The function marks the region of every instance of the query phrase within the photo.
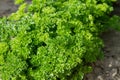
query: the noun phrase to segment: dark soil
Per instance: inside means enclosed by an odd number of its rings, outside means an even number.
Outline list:
[[[104,41],[105,46],[104,48],[105,58],[103,60],[99,61],[96,61],[98,62],[92,64],[93,68],[93,72],[90,73],[86,75],[84,80],[120,80],[120,32],[118,32],[114,30],[109,30],[111,31],[105,32],[102,36],[102,37]]]
[[[112,29],[108,31],[103,33],[102,35],[102,39],[103,39],[105,45],[104,49],[104,53],[105,57],[103,60],[99,61],[96,62],[92,64],[93,70],[92,72],[86,75],[85,74],[85,79],[83,80],[120,80],[120,32],[116,31]],[[110,14],[112,15],[116,15],[120,16],[120,0],[119,0],[115,3],[114,4],[114,11]]]
[[[0,18],[2,16],[6,16],[13,12],[15,12],[17,10],[17,6],[14,5],[14,0],[0,0]]]

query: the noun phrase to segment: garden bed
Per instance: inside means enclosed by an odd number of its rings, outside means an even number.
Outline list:
[[[118,32],[114,30],[111,30],[102,34],[102,38],[104,41],[105,46],[104,48],[105,58],[102,60],[92,64],[93,68],[93,72],[90,72],[92,73],[86,75],[85,80],[120,80],[120,32]],[[17,10],[17,6],[13,5],[13,0],[1,0],[0,3],[0,16],[6,16],[13,12]],[[119,1],[115,4],[115,8],[114,12],[111,13],[114,14],[120,15],[120,0],[117,0]]]

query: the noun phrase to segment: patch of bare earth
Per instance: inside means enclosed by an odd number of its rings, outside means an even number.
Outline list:
[[[104,48],[105,58],[103,60],[99,61],[96,61],[98,62],[92,64],[93,68],[93,71],[90,73],[86,75],[84,80],[120,80],[120,32],[118,32],[114,30],[109,30],[111,31],[105,32],[102,36],[102,37],[104,41],[105,46]]]
[[[17,6],[14,5],[14,0],[0,0],[0,18],[2,16],[6,16],[13,12],[17,10]]]
[[[109,30],[108,32],[104,32],[102,35],[102,39],[103,39],[105,45],[104,49],[104,53],[105,57],[103,60],[99,61],[96,62],[92,64],[93,70],[92,72],[86,75],[85,74],[85,79],[83,80],[120,80],[120,32],[113,30]],[[113,12],[111,13],[119,16],[120,16],[120,0],[118,0],[114,5],[115,8]]]

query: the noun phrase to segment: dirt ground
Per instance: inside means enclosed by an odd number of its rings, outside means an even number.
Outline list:
[[[15,0],[0,0],[0,18],[2,16],[6,16],[13,12],[15,12],[17,10],[17,6],[15,6],[13,1]]]
[[[99,61],[96,61],[98,62],[92,64],[92,65],[94,69],[92,70],[94,71],[86,75],[84,80],[120,80],[120,32],[116,31],[111,29],[110,31],[106,32],[105,31],[102,35],[102,38],[104,42],[105,46],[104,48],[104,52],[105,58],[103,60]],[[120,0],[116,0],[118,1],[114,4],[114,12],[113,10],[112,15],[114,14],[120,16]]]
[[[86,75],[84,80],[120,80],[120,32],[118,32],[114,30],[109,30],[111,31],[105,32],[102,36],[102,37],[104,41],[105,46],[104,48],[105,58],[103,60],[99,61],[96,61],[98,62],[92,64],[92,65],[94,69],[92,70],[94,71]]]
[[[96,61],[98,62],[92,64],[92,65],[94,69],[92,70],[94,71],[86,75],[84,80],[120,80],[120,32],[113,30],[109,30],[111,31],[106,32],[102,35],[102,39],[103,39],[105,45],[104,49],[105,57],[103,60],[99,61]],[[6,16],[13,12],[15,12],[17,9],[17,5],[16,7],[13,3],[14,0],[0,0],[0,17],[2,16]],[[116,14],[120,16],[120,0],[117,1],[119,2],[115,3],[114,7],[115,5],[115,9],[113,13],[112,11],[112,14]]]

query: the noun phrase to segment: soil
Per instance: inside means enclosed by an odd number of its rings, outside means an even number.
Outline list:
[[[105,56],[103,60],[100,60],[92,64],[93,70],[92,72],[86,75],[85,74],[85,79],[83,80],[120,80],[120,32],[119,32],[115,30],[112,29],[108,31],[103,33],[101,39],[102,37],[105,46],[104,47],[104,54]],[[110,14],[112,15],[116,15],[120,16],[120,0],[117,0],[116,4],[115,2],[114,5],[114,11]]]
[[[17,10],[17,6],[15,5],[14,4],[14,0],[0,0],[0,16],[6,16],[13,12],[15,12]]]
[[[111,29],[111,30],[108,31],[103,33],[102,38],[104,42],[105,46],[104,48],[104,52],[105,58],[102,60],[100,60],[92,64],[93,70],[92,72],[86,75],[85,76],[84,80],[120,80],[120,32],[116,31]],[[18,6],[13,3],[14,0],[0,0],[0,17],[3,16],[7,16],[11,13],[16,11]],[[120,17],[120,0],[119,0],[114,4],[115,10],[111,13],[114,14],[119,15]],[[27,0],[29,1],[31,0]]]
[[[86,75],[84,80],[120,80],[120,32],[118,32],[114,30],[109,30],[111,31],[105,32],[103,33],[102,38],[104,41],[105,46],[104,49],[104,54],[105,56],[103,60],[100,60],[92,64],[93,70],[92,72]]]

